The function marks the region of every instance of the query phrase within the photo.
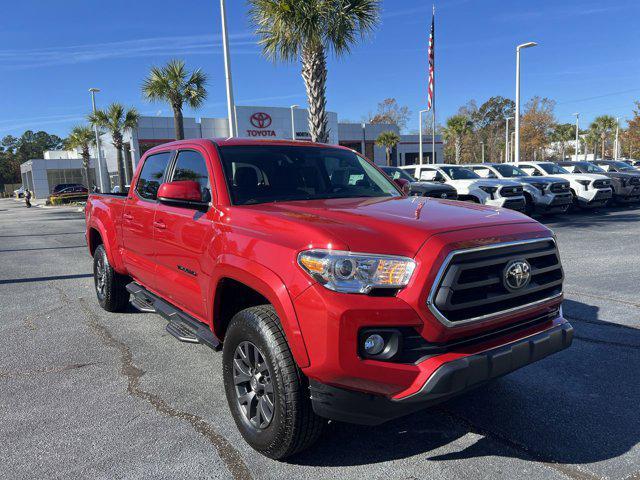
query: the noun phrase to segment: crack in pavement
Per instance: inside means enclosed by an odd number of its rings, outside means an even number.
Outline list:
[[[156,411],[169,417],[183,420],[189,423],[195,431],[201,434],[213,445],[224,464],[235,479],[245,479],[252,478],[251,473],[238,451],[225,437],[221,435],[209,424],[202,418],[196,415],[176,409],[159,396],[144,390],[140,387],[140,378],[145,372],[133,363],[133,357],[130,349],[126,344],[115,338],[109,330],[98,321],[98,317],[85,303],[83,299],[79,299],[79,303],[89,318],[88,325],[101,340],[106,345],[117,349],[120,354],[121,368],[120,372],[128,379],[128,385],[127,390],[130,395],[144,400],[152,406]]]
[[[544,465],[555,470],[573,480],[596,480],[602,478],[590,472],[585,471],[576,466],[561,463],[557,462],[545,454],[533,450],[527,446],[500,433],[492,431],[477,425],[465,417],[443,407],[434,408],[445,416],[464,425],[466,429],[473,433],[483,436],[514,449],[527,456],[531,460]]]
[[[46,367],[37,369],[10,371],[0,371],[0,378],[11,378],[35,375],[40,374],[61,373],[66,371],[79,369],[84,367],[98,365],[103,362],[91,362],[89,363],[83,363],[69,364],[60,366]]]

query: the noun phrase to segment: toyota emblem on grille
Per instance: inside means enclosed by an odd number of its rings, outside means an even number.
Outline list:
[[[527,286],[531,279],[531,268],[529,264],[526,260],[513,260],[507,264],[503,272],[503,283],[506,289],[510,291],[517,291]]]
[[[262,129],[270,126],[272,122],[272,119],[270,115],[264,112],[257,112],[250,116],[250,122],[254,127]]]

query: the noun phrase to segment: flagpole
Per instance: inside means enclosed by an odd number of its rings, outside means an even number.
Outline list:
[[[435,84],[435,4],[433,4],[433,8],[432,12],[433,18],[433,47],[433,76],[432,109],[432,154],[431,163],[436,164],[435,136],[436,126],[435,99],[436,98],[435,91],[436,93]]]

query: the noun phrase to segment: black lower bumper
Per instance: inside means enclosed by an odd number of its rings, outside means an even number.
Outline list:
[[[566,348],[570,346],[573,338],[573,327],[567,322],[538,334],[489,350],[445,363],[434,372],[418,392],[410,396],[395,400],[382,396],[364,393],[331,386],[312,380],[310,386],[313,409],[319,416],[338,421],[367,425],[377,425],[439,403],[476,387],[492,379],[497,378]]]

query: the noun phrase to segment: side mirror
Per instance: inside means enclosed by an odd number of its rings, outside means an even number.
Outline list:
[[[157,195],[158,200],[163,203],[194,208],[201,208],[207,205],[203,202],[200,185],[197,181],[186,180],[184,181],[176,181],[164,183],[159,187]]]
[[[404,193],[408,195],[410,191],[410,183],[408,180],[401,178],[397,178],[392,181],[401,189],[401,191]]]

